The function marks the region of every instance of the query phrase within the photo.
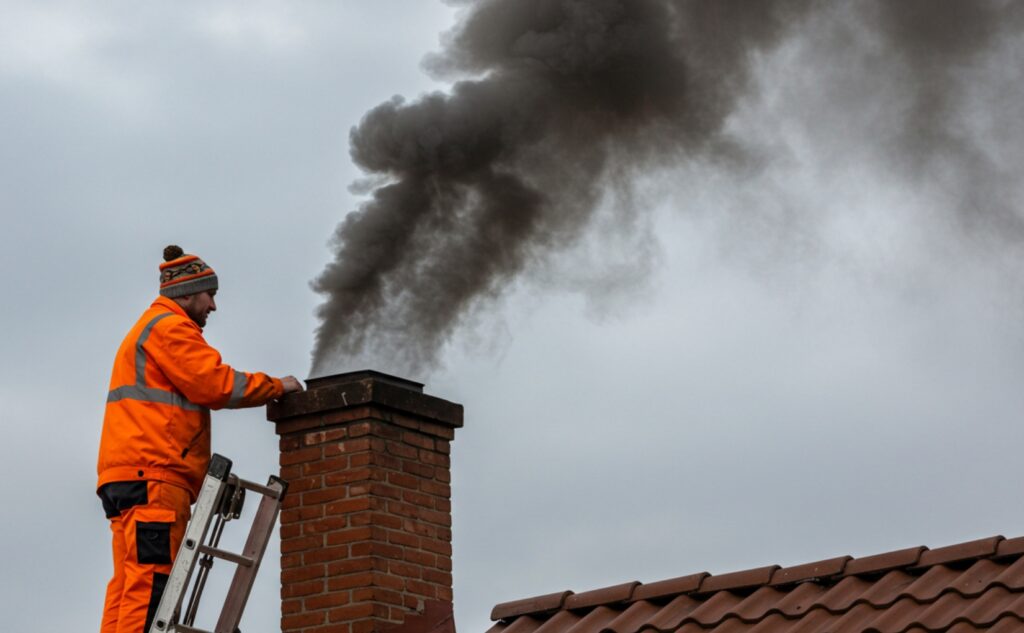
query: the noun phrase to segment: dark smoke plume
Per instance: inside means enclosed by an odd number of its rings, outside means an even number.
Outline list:
[[[801,34],[809,16],[836,13],[834,4],[807,0],[482,0],[467,6],[463,20],[449,36],[445,50],[428,62],[434,73],[467,77],[446,93],[434,93],[410,104],[397,97],[371,110],[351,133],[352,158],[377,185],[368,201],[346,217],[335,233],[336,259],[312,284],[325,297],[313,358],[314,375],[369,353],[402,373],[430,367],[467,312],[497,295],[532,263],[573,244],[592,217],[599,198],[619,177],[660,165],[707,159],[728,165],[743,161],[742,139],[726,138],[722,126],[750,89],[755,57]],[[934,156],[956,154],[964,165],[979,160],[972,145],[950,132],[950,115],[957,107],[957,66],[983,55],[1019,21],[1019,4],[981,2],[879,1],[846,4],[856,16],[860,32],[879,41],[894,71],[905,72],[916,100],[893,144],[895,157],[912,172],[925,173]]]

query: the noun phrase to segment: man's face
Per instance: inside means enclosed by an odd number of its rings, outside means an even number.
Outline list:
[[[185,297],[179,303],[191,319],[203,329],[206,324],[208,314],[216,310],[215,296],[216,290],[211,291],[206,291]]]

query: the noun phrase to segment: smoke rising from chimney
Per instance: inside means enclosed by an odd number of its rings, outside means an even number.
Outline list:
[[[898,114],[899,137],[885,140],[894,161],[910,179],[930,178],[938,167],[956,174],[960,189],[956,210],[987,225],[991,218],[1019,233],[1021,224],[1012,202],[995,194],[1006,191],[1004,175],[955,124],[966,106],[966,71],[1021,32],[1022,4],[994,1],[936,3],[928,0],[875,1],[840,7],[810,0],[746,2],[739,0],[484,0],[468,5],[442,52],[428,59],[428,68],[440,75],[462,77],[448,93],[433,93],[411,103],[397,97],[372,109],[351,132],[351,155],[375,186],[368,200],[343,220],[334,236],[335,259],[312,284],[324,296],[313,359],[314,376],[368,353],[390,361],[389,371],[414,372],[433,365],[441,348],[472,309],[494,298],[533,262],[574,244],[592,217],[603,192],[617,186],[612,174],[635,173],[660,164],[713,159],[725,169],[743,158],[743,140],[723,134],[723,126],[752,86],[757,56],[802,35],[810,23],[853,19],[848,31],[871,42],[884,64],[863,72],[891,73],[911,95],[912,107]]]

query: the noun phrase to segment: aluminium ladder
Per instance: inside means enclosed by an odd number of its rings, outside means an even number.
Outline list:
[[[261,561],[277,520],[288,483],[272,475],[266,487],[231,475],[232,461],[215,453],[212,458],[182,542],[148,633],[235,633]],[[216,626],[212,632],[193,626],[200,599],[215,557],[237,564],[236,569]],[[226,522],[239,517],[244,500],[245,489],[262,495],[242,553],[238,554],[219,549],[218,544]],[[199,568],[186,609],[181,613],[181,606],[197,563]]]

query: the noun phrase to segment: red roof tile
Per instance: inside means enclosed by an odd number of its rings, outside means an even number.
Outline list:
[[[569,591],[500,604],[493,609],[492,618],[497,622],[488,633],[820,633],[912,633],[946,631],[953,633],[1024,631],[1024,537],[1009,539],[998,536],[930,550],[921,546],[857,559],[846,556],[786,568],[764,567],[719,575],[697,574],[646,584],[632,582],[575,594]]]

